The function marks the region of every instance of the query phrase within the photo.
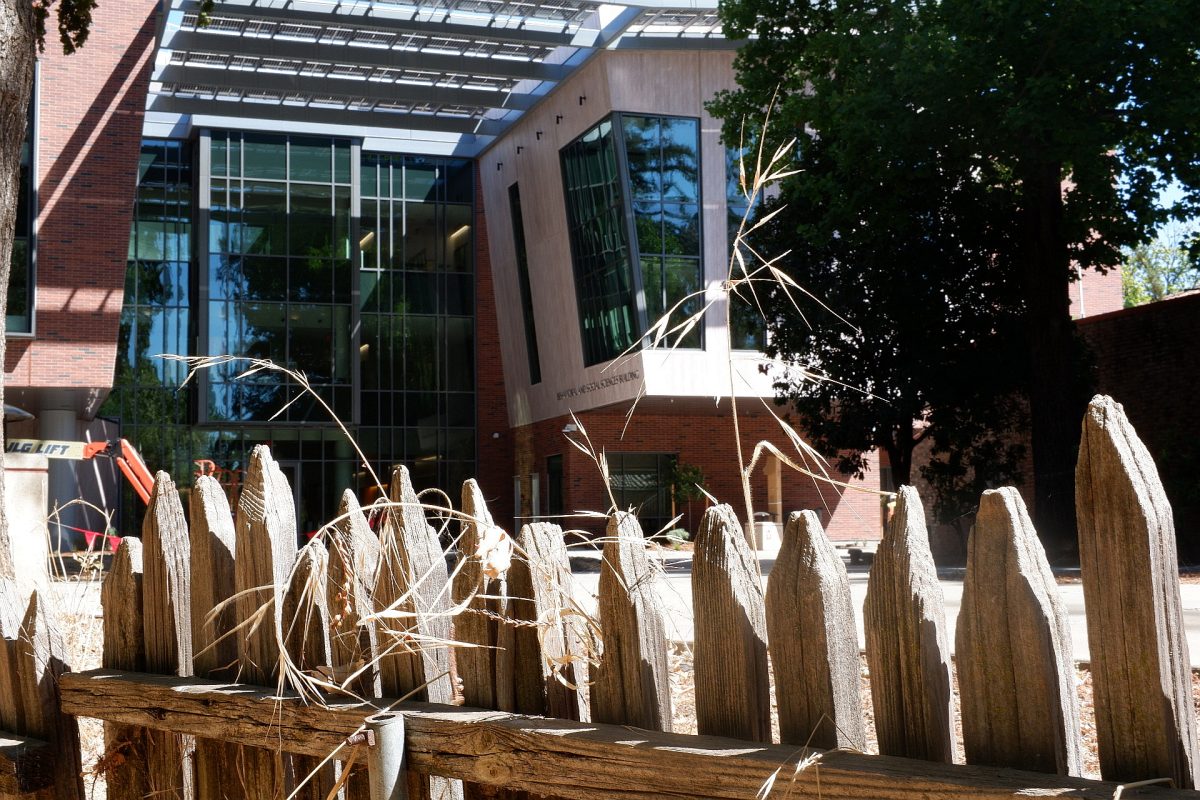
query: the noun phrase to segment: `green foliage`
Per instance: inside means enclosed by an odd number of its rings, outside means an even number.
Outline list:
[[[691,500],[700,499],[704,494],[699,487],[703,485],[705,478],[700,466],[674,460],[670,477],[673,499],[677,505],[682,505]]]
[[[33,6],[34,14],[35,36],[40,51],[44,51],[47,23],[51,9],[57,2],[57,26],[60,41],[65,54],[72,54],[86,42],[92,21],[92,12],[97,6],[96,0],[35,0]]]
[[[1179,292],[1200,288],[1200,268],[1186,247],[1187,234],[1181,227],[1173,227],[1163,231],[1155,240],[1124,251],[1125,259],[1122,265],[1122,284],[1125,307],[1132,307],[1159,300]]]
[[[950,444],[993,447],[947,430],[949,420],[969,427],[1018,424],[1014,396],[1028,394],[1037,477],[1054,475],[1060,492],[1038,490],[1039,513],[1055,504],[1070,515],[1072,465],[1083,392],[1074,382],[1078,357],[1066,300],[1073,265],[1101,269],[1121,262],[1121,248],[1136,246],[1168,218],[1185,219],[1200,212],[1200,59],[1196,59],[1200,0],[1108,0],[1048,4],[1038,0],[813,0],[725,0],[720,11],[726,36],[749,39],[734,61],[741,89],[720,94],[710,109],[725,120],[726,141],[736,144],[743,121],[762,120],[774,101],[767,150],[798,135],[797,173],[784,183],[780,199],[765,210],[787,207],[755,240],[761,252],[790,254],[778,262],[797,282],[852,322],[849,327],[809,307],[801,309],[813,327],[808,329],[779,292],[767,302],[775,354],[829,379],[790,379],[778,387],[798,408],[802,422],[825,449],[842,451],[841,468],[861,472],[859,452],[873,445],[887,449],[899,481],[905,479],[913,440],[932,435],[940,453]],[[962,454],[937,467],[959,482],[992,462]],[[1160,191],[1175,180],[1185,189],[1171,208],[1158,207]],[[914,434],[912,419],[933,423]]]
[[[1020,469],[1026,453],[1023,437],[1011,435],[1019,430],[1025,419],[1024,403],[1014,397],[992,405],[998,416],[990,420],[973,413],[955,415],[962,409],[948,409],[939,416],[938,423],[941,434],[934,439],[930,462],[921,467],[921,474],[933,490],[934,516],[938,522],[956,527],[963,536],[966,532],[965,520],[972,519],[983,491],[1020,482]],[[997,431],[1010,431],[1010,436],[999,435]]]

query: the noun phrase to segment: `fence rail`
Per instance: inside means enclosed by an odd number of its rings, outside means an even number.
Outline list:
[[[823,753],[818,761],[795,773],[795,767],[810,751],[790,745],[752,743],[736,739],[657,732],[617,725],[551,719],[451,706],[409,702],[398,705],[404,711],[410,769],[479,784],[577,800],[704,797],[749,800],[774,778],[774,797],[786,792],[832,800],[888,797],[896,800],[971,797],[983,800],[1037,796],[1067,796],[1080,800],[1111,800],[1120,784],[999,768],[953,765],[840,751]],[[270,689],[202,680],[103,670],[63,676],[63,698],[67,712],[175,733],[213,736],[247,746],[278,749],[310,756],[329,755],[359,729],[370,709],[331,697],[327,708],[281,695]],[[1195,793],[1155,788],[1153,796],[1162,800],[1195,799]]]
[[[765,593],[736,515],[727,505],[708,509],[697,542],[693,573],[696,705],[700,733],[728,737],[674,735],[664,626],[638,520],[619,511],[610,518],[599,583],[598,620],[587,620],[575,603],[561,529],[546,522],[526,526],[512,540],[495,526],[474,480],[463,488],[460,551],[452,572],[403,466],[391,476],[390,505],[371,528],[351,492],[344,495],[341,518],[322,535],[298,549],[291,489],[265,446],[256,449],[235,510],[209,478],[200,478],[190,497],[190,521],[170,476],[157,475],[141,540],[125,539],[103,588],[104,670],[68,674],[41,592],[20,596],[12,576],[0,575],[0,787],[0,797],[82,799],[76,714],[106,721],[110,799],[194,800],[372,798],[359,733],[365,718],[397,701],[406,721],[410,797],[448,800],[536,795],[565,798],[764,797],[806,792],[824,798],[1113,797],[1120,784],[1169,779],[1177,789],[1139,788],[1157,797],[1177,797],[1196,786],[1197,747],[1170,511],[1153,465],[1118,404],[1098,396],[1087,409],[1077,472],[1081,557],[1091,645],[1101,770],[1107,782],[1079,779],[1081,748],[1069,633],[1045,555],[1016,491],[985,492],[970,548],[957,646],[964,742],[955,735],[951,666],[942,601],[918,493],[904,486],[870,575],[864,621],[880,756],[863,755],[859,662],[845,570],[813,514],[793,514]],[[779,693],[780,744],[771,744],[769,670]],[[476,709],[449,706],[457,694]]]

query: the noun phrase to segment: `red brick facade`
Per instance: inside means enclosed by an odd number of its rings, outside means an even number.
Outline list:
[[[1094,270],[1086,270],[1080,278],[1069,285],[1070,312],[1073,318],[1084,318],[1112,312],[1123,308],[1124,302],[1120,268],[1114,268],[1103,274]]]
[[[744,503],[732,426],[729,414],[670,415],[637,411],[628,422],[623,411],[593,411],[577,417],[594,449],[609,452],[676,454],[682,462],[700,467],[704,475],[704,489],[720,502],[732,504],[740,517],[744,515]],[[562,429],[573,420],[568,416],[537,422],[514,432],[525,439],[533,457],[527,457],[522,471],[537,472],[541,489],[541,511],[545,512],[548,481],[546,458],[560,453],[563,458],[563,501],[565,513],[607,510],[610,504],[597,464],[568,441]],[[818,509],[831,540],[877,538],[881,532],[879,497],[873,493],[839,490],[784,467],[781,480],[783,512]],[[758,414],[741,418],[741,438],[747,459],[759,441],[770,441],[784,453],[795,453],[776,421],[767,414]],[[767,511],[768,492],[765,455],[752,475],[752,500],[756,512]],[[675,510],[685,515],[679,525],[694,534],[707,501],[692,501],[690,516],[686,507]],[[584,518],[562,520],[562,526],[597,531],[601,523]],[[878,486],[878,471],[872,456],[871,470],[861,485],[872,488]],[[845,479],[834,470],[829,468],[831,478]],[[571,437],[583,443],[582,435],[573,433]]]
[[[1095,364],[1096,390],[1109,395],[1124,406],[1127,415],[1155,460],[1175,513],[1180,556],[1195,563],[1200,557],[1200,439],[1196,434],[1195,407],[1200,384],[1200,292],[1078,321],[1078,329],[1090,347]]]
[[[95,18],[89,38],[77,55],[63,56],[52,36],[40,61],[38,96],[38,253],[36,283],[35,338],[8,338],[5,382],[10,389],[72,387],[106,390],[112,385],[139,152],[155,34],[156,0],[124,0],[106,5]]]

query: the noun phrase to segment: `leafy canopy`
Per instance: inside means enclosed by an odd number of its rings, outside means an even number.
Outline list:
[[[1176,225],[1167,227],[1152,241],[1124,251],[1125,259],[1122,265],[1122,284],[1125,308],[1160,300],[1178,293],[1200,288],[1200,267],[1187,247],[1188,229],[1182,226]]]
[[[1166,218],[1187,219],[1200,209],[1200,70],[1196,25],[1200,0],[1002,0],[725,0],[720,9],[727,37],[751,37],[735,59],[740,89],[719,95],[711,109],[726,121],[726,141],[736,141],[743,120],[758,120],[776,96],[770,137],[801,136],[796,175],[786,182],[776,203],[788,206],[755,242],[767,254],[791,253],[779,262],[796,280],[854,323],[852,329],[821,316],[809,330],[781,298],[768,299],[775,353],[837,380],[786,381],[779,386],[826,449],[846,450],[841,467],[861,469],[856,452],[875,444],[886,449],[905,480],[913,441],[931,435],[943,453],[965,444],[992,453],[986,460],[957,456],[962,480],[1001,461],[1000,473],[1015,467],[1016,453],[985,432],[1020,424],[1026,406],[1017,397],[1028,390],[1035,417],[1047,395],[1067,396],[1073,355],[1065,292],[1074,266],[1103,269],[1121,262],[1121,248],[1143,242]],[[1175,179],[1185,188],[1171,209],[1156,205],[1160,190]],[[913,418],[931,423],[913,431]]]
[[[33,6],[34,18],[34,33],[39,50],[44,50],[47,22],[52,8],[57,4],[57,28],[64,54],[71,54],[84,44],[88,36],[92,20],[92,12],[97,6],[97,0],[34,0]]]

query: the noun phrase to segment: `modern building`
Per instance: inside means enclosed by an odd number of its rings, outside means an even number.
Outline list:
[[[418,485],[457,496],[464,478],[477,477],[500,524],[618,506],[639,508],[646,529],[659,529],[678,514],[693,532],[708,498],[745,507],[730,412],[736,401],[746,457],[761,440],[795,452],[775,417],[769,368],[749,305],[738,303],[725,327],[731,219],[744,213],[747,201],[731,188],[731,158],[704,103],[733,80],[734,43],[722,38],[713,0],[646,0],[622,5],[585,0],[412,0],[228,0],[202,25],[197,0],[126,0],[100,9],[87,45],[73,57],[47,51],[39,66],[28,146],[27,195],[14,257],[5,377],[9,400],[37,414],[9,435],[51,439],[128,439],[185,487],[201,471],[236,486],[252,445],[269,442],[292,482],[303,531],[331,517],[344,487],[371,500],[374,484],[355,446],[384,481],[393,464],[408,464]],[[820,509],[832,537],[854,539],[878,535],[879,497],[832,490],[762,450],[749,474],[756,509],[777,520],[794,508]],[[86,497],[126,533],[138,530],[139,503],[103,462],[56,462],[51,473],[51,502]],[[673,308],[672,325],[691,319],[669,348],[653,341],[654,322]],[[66,532],[105,528],[97,511],[65,514]],[[606,454],[607,482],[588,448]],[[707,495],[675,492],[699,479]],[[296,374],[252,368],[266,359]],[[580,516],[564,524],[594,529],[595,519]],[[879,487],[875,469],[862,488]]]

